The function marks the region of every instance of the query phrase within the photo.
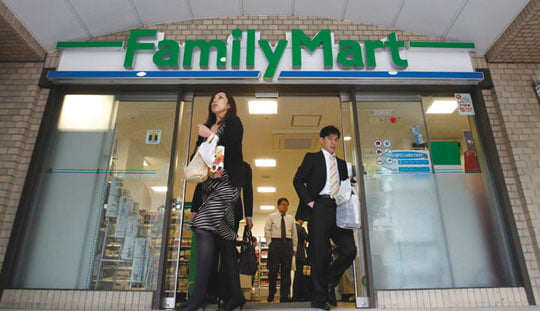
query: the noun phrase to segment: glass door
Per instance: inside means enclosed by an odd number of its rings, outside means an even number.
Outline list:
[[[363,179],[361,178],[363,170],[361,165],[358,161],[361,148],[359,146],[355,119],[354,107],[348,92],[341,95],[340,109],[341,107],[342,137],[342,141],[345,161],[352,166],[352,176],[351,180],[356,184],[352,185],[358,190],[359,198],[363,196],[362,188]],[[350,286],[354,285],[354,300],[356,308],[368,308],[370,303],[369,296],[370,292],[369,288],[368,267],[365,255],[367,250],[368,241],[366,240],[365,213],[361,213],[361,229],[354,229],[354,235],[357,248],[357,254],[352,267],[348,272],[351,284]],[[342,278],[342,282],[348,279]]]
[[[43,156],[43,168],[38,177],[37,188],[33,196],[17,266],[14,272],[14,288],[47,288],[113,290],[156,290],[158,282],[163,214],[165,208],[171,149],[176,110],[176,100],[125,100],[113,95],[70,95],[64,97],[57,123],[49,139],[48,147]]]
[[[492,182],[490,169],[486,163],[483,145],[478,133],[473,109],[459,109],[456,100],[464,98],[469,94],[458,94],[447,96],[365,96],[357,94],[357,113],[360,137],[366,205],[369,229],[370,256],[373,270],[373,285],[376,290],[472,287],[494,287],[515,286],[519,284],[499,201]]]
[[[275,212],[277,198],[286,197],[290,202],[288,214],[295,216],[298,203],[298,198],[292,183],[294,175],[306,152],[317,152],[321,150],[319,135],[320,129],[327,125],[334,125],[342,131],[341,143],[336,152],[339,157],[351,163],[357,180],[359,180],[361,166],[357,162],[359,150],[356,146],[357,138],[355,134],[353,106],[349,96],[342,100],[337,96],[281,96],[263,97],[243,94],[239,95],[233,94],[237,105],[237,112],[243,124],[244,130],[243,144],[244,160],[252,167],[253,203],[252,209],[253,235],[258,239],[257,252],[259,260],[259,269],[254,277],[242,278],[241,286],[248,301],[266,304],[269,286],[267,262],[268,246],[264,231],[265,223],[269,214]],[[169,225],[169,241],[163,307],[171,308],[188,298],[193,284],[196,261],[196,241],[193,237],[189,225],[191,215],[190,208],[195,186],[182,180],[182,167],[188,163],[189,157],[193,151],[197,135],[194,124],[206,122],[210,98],[209,93],[182,101],[175,159],[175,172],[171,213],[171,221]],[[344,274],[337,288],[340,306],[369,307],[365,253],[365,241],[363,229],[355,230],[358,255],[350,269]],[[303,301],[311,299],[309,291],[303,292],[294,292],[294,282],[303,282],[305,289],[309,288],[310,277],[309,260],[292,271],[292,283],[290,297]],[[271,111],[258,111],[250,110],[250,106],[259,103],[274,105]],[[238,219],[242,229],[245,220]],[[274,303],[280,300],[277,296]],[[278,280],[277,286],[280,293]]]
[[[171,201],[167,207],[167,215],[169,222],[166,230],[167,240],[162,251],[166,257],[164,263],[161,299],[160,304],[162,308],[170,309],[187,300],[189,293],[189,289],[193,284],[195,266],[191,264],[195,259],[196,253],[191,251],[196,249],[191,230],[189,226],[191,219],[191,198],[186,195],[187,184],[182,178],[183,167],[189,162],[189,158],[192,111],[193,107],[192,96],[186,94],[180,103],[177,128],[173,166]]]

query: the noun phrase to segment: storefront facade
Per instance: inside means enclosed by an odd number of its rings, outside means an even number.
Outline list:
[[[360,252],[356,264],[356,307],[399,308],[422,308],[467,306],[529,305],[538,300],[535,224],[540,198],[538,194],[538,128],[540,108],[531,82],[540,67],[534,64],[489,64],[482,55],[471,55],[470,70],[443,69],[463,64],[440,61],[440,72],[468,72],[464,78],[419,77],[407,79],[392,79],[394,73],[381,77],[298,77],[294,80],[273,78],[286,67],[295,67],[293,53],[287,50],[294,41],[285,34],[296,28],[310,40],[328,28],[335,43],[345,42],[352,51],[356,46],[350,42],[384,44],[379,38],[405,42],[434,41],[415,34],[341,21],[306,18],[272,17],[235,17],[173,23],[149,27],[151,37],[162,33],[183,45],[186,40],[227,40],[234,51],[235,28],[242,30],[248,40],[250,28],[256,30],[257,39],[265,40],[253,55],[270,58],[269,46],[287,40],[282,60],[274,57],[275,73],[267,65],[256,78],[175,76],[153,78],[150,72],[145,76],[61,76],[69,64],[82,71],[78,58],[49,54],[45,63],[5,63],[1,79],[9,95],[4,97],[6,112],[5,132],[10,134],[3,142],[7,156],[3,170],[4,197],[2,231],[3,269],[10,281],[3,284],[2,306],[53,308],[138,308],[165,307],[167,284],[160,275],[166,270],[165,248],[161,238],[171,233],[169,222],[177,221],[172,211],[165,212],[172,198],[184,197],[186,202],[189,189],[179,182],[175,168],[181,167],[187,157],[192,133],[186,136],[198,110],[204,110],[211,90],[230,88],[241,100],[260,97],[270,97],[301,102],[312,97],[333,98],[325,102],[336,115],[345,136],[351,137],[351,148],[345,143],[341,154],[358,169],[365,207],[364,218],[368,225],[358,237]],[[159,241],[154,248],[144,247],[156,254],[152,267],[154,275],[143,285],[131,286],[141,280],[130,276],[127,286],[104,288],[89,279],[98,280],[95,256],[99,238],[107,239],[92,230],[108,230],[107,217],[77,214],[65,216],[70,226],[89,226],[86,236],[68,236],[59,243],[58,254],[68,245],[82,248],[76,266],[92,267],[68,273],[66,283],[49,284],[47,273],[40,278],[40,262],[28,262],[37,247],[23,241],[29,236],[47,236],[26,230],[24,213],[37,213],[40,206],[50,205],[53,214],[59,192],[80,181],[56,181],[39,173],[44,162],[58,176],[74,173],[60,170],[71,159],[80,159],[94,151],[109,147],[100,158],[99,152],[87,164],[75,163],[80,168],[94,167],[108,171],[114,155],[129,147],[105,135],[98,139],[80,136],[60,137],[57,126],[71,97],[102,95],[106,127],[121,136],[135,130],[128,120],[159,110],[170,117],[145,125],[144,130],[162,129],[148,134],[162,136],[160,143],[171,147],[162,157],[170,162],[155,174],[156,186],[166,184],[176,189],[159,198],[164,208],[140,224],[159,224]],[[477,145],[478,163],[458,179],[451,180],[438,169],[449,170],[451,165],[464,164],[465,137],[461,146],[449,146],[449,140],[435,134],[435,125],[441,121],[430,117],[426,110],[433,101],[453,99],[458,94],[470,94],[475,115],[464,114],[451,121]],[[396,176],[383,170],[411,169],[411,165],[393,166],[377,154],[377,141],[393,153],[430,150],[427,164],[416,164],[414,173],[428,168],[430,180],[418,180],[418,174]],[[392,65],[387,68],[374,66],[374,71],[391,71],[392,66],[414,65],[414,54],[400,55],[397,42],[394,49],[387,44],[385,61]],[[126,163],[115,163],[124,178],[109,181],[110,185],[136,183],[143,178],[126,178],[138,173]],[[434,242],[443,244],[424,250],[414,245],[418,236],[443,236],[454,235]],[[467,196],[460,190],[446,191],[454,185],[476,183],[468,179],[480,170],[480,188],[464,187],[471,200],[453,200]],[[425,149],[427,141],[415,140],[410,128],[415,126],[425,137],[437,137],[442,146]],[[208,72],[204,70],[184,70],[189,64],[176,64],[161,56],[164,66],[181,68],[162,71],[177,73]],[[61,157],[53,158],[40,153],[53,145],[79,151],[79,155],[55,149]],[[421,224],[404,215],[422,215],[433,228],[413,233]],[[100,38],[96,41],[129,41],[132,31]],[[434,148],[446,153],[458,150],[454,159],[435,159]],[[455,206],[473,206],[465,220],[455,210]],[[144,55],[143,49],[134,52],[135,63],[145,57],[151,62],[155,54]],[[97,179],[84,181],[87,188],[98,187],[100,174],[93,174]],[[488,263],[497,273],[485,271],[479,276],[470,277]],[[128,50],[115,65],[129,67]],[[43,68],[55,68],[49,79],[40,79]],[[95,190],[87,201],[103,199],[103,191]],[[406,248],[412,253],[396,259],[390,256]],[[353,60],[370,66],[367,53]],[[248,62],[238,46],[240,69]],[[219,59],[211,55],[208,67],[219,67]],[[152,193],[132,201],[142,205],[144,200],[152,200]],[[335,67],[351,64],[351,58],[343,57]],[[321,48],[313,58],[327,63]],[[423,187],[406,190],[405,185],[422,183]],[[404,148],[402,132],[411,137]],[[49,245],[34,241],[44,247],[43,254],[50,252]],[[438,214],[429,215],[432,206],[437,206]],[[166,42],[169,51],[175,51],[174,43]],[[180,59],[185,59],[185,49],[179,49]],[[52,261],[62,267],[62,256]],[[23,267],[32,267],[25,272],[12,272]],[[478,227],[482,229],[471,233],[465,228]],[[478,260],[465,261],[465,253]],[[460,223],[478,217],[478,222]],[[391,240],[389,236],[399,236],[401,241]],[[44,189],[44,184],[59,190]],[[364,275],[368,281],[361,287]],[[233,67],[222,72],[235,72]],[[149,231],[146,241],[153,239]],[[98,68],[103,64],[90,62]],[[142,70],[126,71],[135,74]],[[152,137],[145,143],[152,145]],[[97,219],[90,225],[88,219]]]

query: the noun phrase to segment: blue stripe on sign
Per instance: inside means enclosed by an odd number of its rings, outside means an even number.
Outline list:
[[[484,78],[483,73],[479,72],[427,72],[405,71],[401,71],[391,74],[387,71],[281,71],[279,78],[287,79],[308,78],[396,78],[419,79],[478,79],[480,80]]]
[[[428,172],[430,171],[430,167],[399,167],[399,171],[402,172]]]
[[[140,78],[217,78],[246,78],[255,79],[259,77],[260,71],[52,71],[47,74],[48,78]]]
[[[427,160],[398,160],[398,164],[401,165],[429,165],[429,161]]]

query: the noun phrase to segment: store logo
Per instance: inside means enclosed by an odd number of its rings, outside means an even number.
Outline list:
[[[153,55],[153,63],[162,70],[173,70],[182,67],[188,71],[193,69],[193,56],[195,51],[199,50],[199,68],[203,70],[209,67],[211,50],[216,50],[215,65],[220,70],[237,70],[244,65],[248,69],[254,69],[256,58],[256,47],[262,51],[267,63],[264,73],[264,79],[272,79],[283,57],[286,48],[290,45],[292,56],[292,70],[302,69],[302,50],[312,53],[320,49],[323,54],[322,60],[324,69],[331,69],[337,66],[341,69],[374,69],[377,65],[375,54],[381,51],[388,53],[395,69],[404,69],[408,67],[408,61],[399,53],[404,48],[445,48],[474,49],[474,43],[402,41],[398,39],[394,32],[389,33],[386,40],[369,40],[362,43],[351,40],[342,40],[337,43],[338,49],[335,56],[334,43],[331,30],[325,29],[321,30],[311,38],[305,34],[302,30],[296,29],[291,30],[291,40],[280,40],[273,46],[266,40],[256,40],[256,32],[253,28],[245,31],[235,28],[231,33],[233,41],[230,47],[224,40],[186,40],[183,45],[174,40],[162,40],[155,42],[143,42],[152,39],[157,40],[157,30],[131,30],[126,44],[122,41],[64,42],[59,42],[56,48],[107,47],[125,47],[125,54],[123,66],[128,69],[133,69],[137,54],[151,51]],[[241,60],[242,50],[245,49],[245,59]],[[231,55],[229,63],[226,55]],[[228,62],[232,68],[227,68]]]
[[[161,136],[161,130],[147,130],[146,133],[146,144],[160,144]]]

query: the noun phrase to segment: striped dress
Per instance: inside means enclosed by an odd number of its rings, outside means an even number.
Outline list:
[[[218,178],[209,178],[201,184],[202,199],[202,203],[195,218],[192,223],[192,227],[211,231],[223,238],[227,240],[234,240],[237,236],[234,226],[235,221],[234,208],[235,204],[239,197],[239,188],[234,186],[230,182],[226,169],[223,174]],[[216,134],[219,136],[223,131],[224,126],[222,126]]]

